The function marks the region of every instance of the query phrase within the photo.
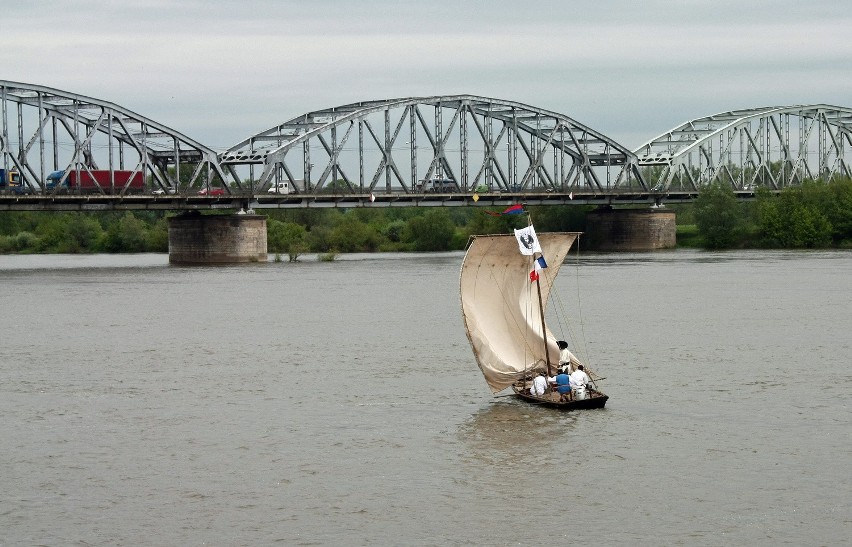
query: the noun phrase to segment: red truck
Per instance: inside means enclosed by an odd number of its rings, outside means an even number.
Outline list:
[[[141,172],[118,170],[111,171],[107,170],[73,170],[68,172],[66,179],[60,186],[58,191],[63,193],[67,192],[84,194],[89,193],[96,193],[117,194],[123,192],[132,194],[144,192],[144,178]],[[52,191],[62,179],[64,172],[60,170],[52,173],[47,177],[47,190]],[[111,173],[114,184],[114,188],[111,184]]]

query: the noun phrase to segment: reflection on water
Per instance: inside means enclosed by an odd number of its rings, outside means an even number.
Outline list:
[[[576,412],[562,412],[525,403],[513,398],[497,399],[491,404],[475,413],[458,428],[458,435],[468,448],[468,456],[475,464],[500,465],[510,462],[519,467],[523,467],[534,462],[525,460],[532,457],[539,464],[542,456],[554,452],[554,447],[563,443],[566,438],[570,438],[577,416]]]

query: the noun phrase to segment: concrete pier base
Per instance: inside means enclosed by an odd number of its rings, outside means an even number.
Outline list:
[[[244,214],[240,215],[201,215],[196,212],[169,218],[169,263],[180,265],[204,265],[267,262],[267,237],[265,216]]]
[[[676,216],[674,212],[664,208],[648,209],[623,209],[601,208],[587,214],[586,221],[587,226],[586,243],[589,249],[604,251],[646,251],[672,248],[676,247]]]

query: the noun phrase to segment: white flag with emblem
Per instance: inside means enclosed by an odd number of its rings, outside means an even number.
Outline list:
[[[521,254],[526,255],[532,255],[537,252],[540,253],[542,252],[540,245],[533,226],[529,226],[525,228],[514,230],[515,235],[518,242]]]

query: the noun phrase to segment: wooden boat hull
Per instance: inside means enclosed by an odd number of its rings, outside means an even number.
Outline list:
[[[528,386],[516,385],[511,386],[516,396],[530,403],[549,407],[567,411],[604,408],[609,396],[599,391],[592,390],[587,399],[579,400],[575,400],[561,401],[558,393],[554,392],[548,392],[541,396],[535,396],[529,393]]]

